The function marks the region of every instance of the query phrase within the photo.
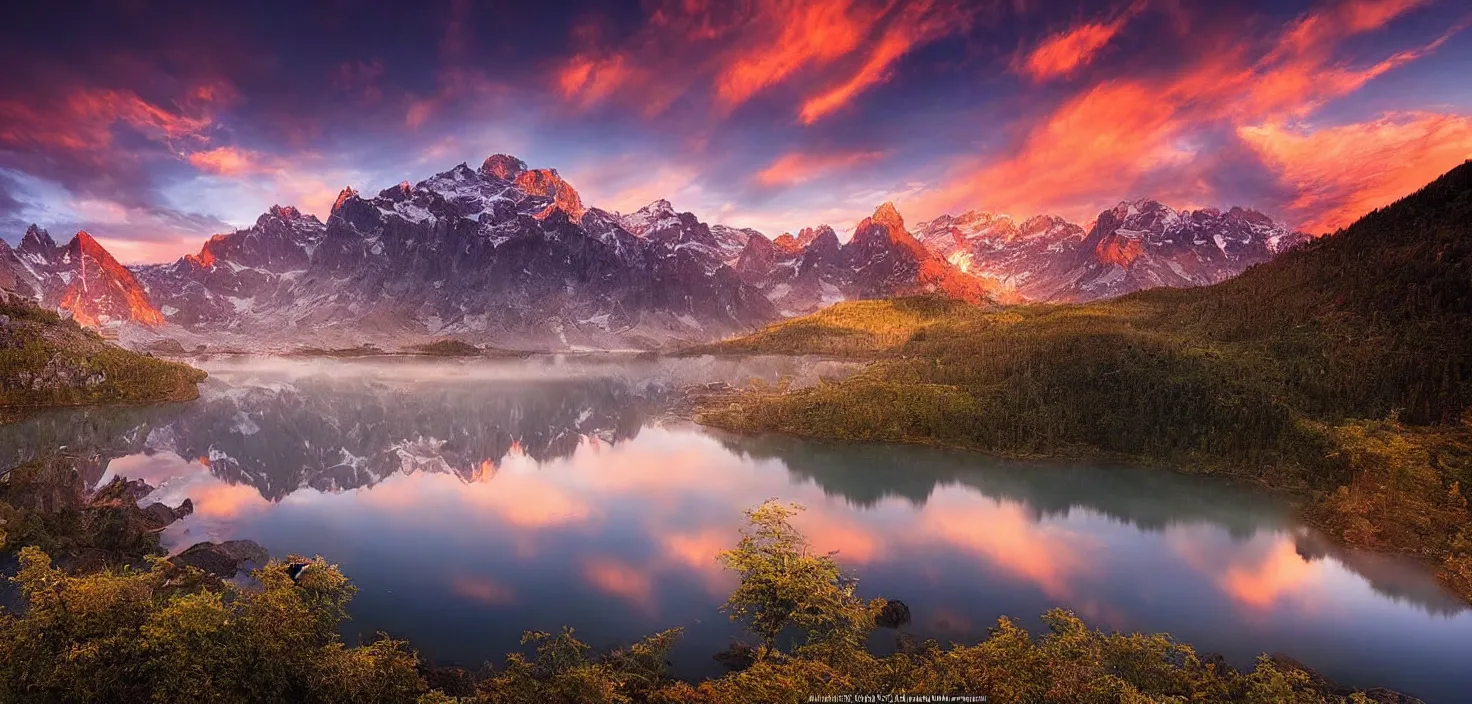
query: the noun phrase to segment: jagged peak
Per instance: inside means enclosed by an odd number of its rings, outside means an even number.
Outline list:
[[[513,180],[528,170],[527,163],[514,156],[503,154],[493,154],[485,159],[480,168],[481,174],[509,181]]]
[[[1081,235],[1083,228],[1059,216],[1040,214],[1032,217],[1022,222],[1019,228],[1024,235],[1029,235],[1049,232],[1059,228],[1067,229],[1072,228],[1078,231]]]
[[[955,223],[965,225],[980,223],[1009,222],[1013,220],[1010,215],[1003,213],[997,213],[985,210],[973,209],[965,212],[953,219]]]
[[[254,226],[257,229],[265,227],[273,220],[279,220],[290,228],[295,230],[304,227],[321,227],[321,221],[314,215],[303,213],[295,207],[291,206],[274,205],[258,217]]]
[[[434,178],[446,178],[457,181],[473,180],[478,178],[479,174],[476,170],[470,168],[467,163],[461,162],[447,171],[442,173],[436,174]]]
[[[414,186],[407,181],[403,181],[398,184],[389,187],[382,190],[378,193],[378,198],[383,198],[393,200],[401,200],[410,197],[414,190]]]
[[[561,178],[556,169],[536,169],[522,172],[515,177],[514,182],[515,186],[528,194],[548,197],[553,200],[553,205],[538,215],[539,219],[547,216],[553,207],[562,210],[574,222],[579,221],[585,211],[578,193],[571,185]]]
[[[824,224],[817,227],[805,227],[798,231],[798,239],[812,239],[819,236],[824,233],[832,233],[833,228],[828,225]]]
[[[68,244],[67,249],[74,250],[79,254],[83,254],[100,261],[105,261],[113,259],[112,255],[86,230],[79,230]]]
[[[19,248],[24,251],[30,251],[34,250],[47,251],[54,250],[57,246],[48,231],[39,227],[35,224],[31,224],[23,237]]]
[[[217,245],[221,245],[228,240],[230,234],[214,234],[202,246],[199,255],[188,254],[184,255],[183,260],[190,262],[202,268],[209,268],[213,267],[217,259],[214,251]]]
[[[72,241],[84,247],[93,246],[102,247],[92,235],[83,229],[78,231],[75,235]]]
[[[348,199],[360,196],[358,191],[349,186],[345,186],[340,192],[331,209],[331,213],[336,213]]]
[[[671,202],[662,198],[651,202],[639,209],[636,213],[674,213],[676,212]]]
[[[871,217],[872,222],[891,227],[903,229],[904,225],[903,219],[894,205],[892,201],[886,201],[877,208]]]

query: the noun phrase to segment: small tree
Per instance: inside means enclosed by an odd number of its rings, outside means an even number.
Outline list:
[[[873,627],[873,616],[880,604],[867,604],[855,595],[856,580],[844,576],[830,553],[812,555],[805,537],[788,520],[803,508],[796,504],[783,505],[774,499],[746,512],[747,523],[737,547],[718,554],[723,566],[740,574],[740,584],[722,607],[733,621],[742,622],[764,641],[757,659],[766,659],[775,648],[777,638],[790,627],[805,633],[808,647],[830,651],[852,651],[862,647],[864,638]]]

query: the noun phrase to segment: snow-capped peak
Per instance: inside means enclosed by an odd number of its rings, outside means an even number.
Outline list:
[[[640,236],[678,224],[679,220],[678,215],[673,206],[668,200],[658,199],[630,214],[616,214],[617,218],[622,226],[631,233]]]

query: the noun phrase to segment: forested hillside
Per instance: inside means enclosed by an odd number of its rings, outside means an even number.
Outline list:
[[[197,397],[197,383],[205,379],[205,373],[183,364],[155,359],[107,343],[98,334],[27,302],[5,302],[0,298],[0,419],[41,407],[113,403],[145,403],[185,400]]]
[[[698,351],[842,354],[877,359],[865,372],[844,381],[786,394],[751,394],[701,414],[705,423],[746,431],[775,430],[813,436],[942,443],[1019,456],[1114,455],[1154,464],[1241,477],[1300,498],[1308,517],[1357,545],[1408,552],[1441,562],[1447,582],[1472,597],[1472,523],[1461,491],[1472,476],[1472,234],[1472,167],[1465,163],[1410,197],[1363,218],[1348,228],[1212,288],[1151,290],[1094,305],[1021,307],[989,312],[955,303],[911,299],[842,305]]]

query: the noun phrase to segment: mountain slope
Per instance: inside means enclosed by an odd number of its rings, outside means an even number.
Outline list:
[[[772,241],[757,233],[748,239],[734,268],[743,280],[761,290],[786,315],[808,313],[840,301],[932,294],[979,304],[993,299],[983,282],[961,271],[915,239],[906,229],[902,218],[891,203],[884,203],[856,226],[854,237],[843,245],[829,226],[803,229],[797,238],[787,233]]]
[[[521,349],[658,347],[746,332],[783,316],[806,314],[840,301],[932,294],[973,302],[1089,301],[1156,286],[1194,286],[1218,282],[1303,240],[1251,210],[1175,211],[1151,200],[1123,204],[1102,214],[1088,232],[1059,218],[1039,216],[1018,225],[1006,216],[977,212],[937,218],[910,232],[892,204],[886,203],[857,225],[847,244],[827,225],[769,239],[756,230],[707,224],[661,199],[627,215],[589,207],[555,169],[531,169],[516,157],[496,154],[474,169],[464,164],[414,184],[404,182],[369,197],[345,187],[325,222],[289,206],[273,206],[245,230],[212,236],[199,251],[170,264],[124,268],[85,231],[61,247],[33,225],[16,250],[0,250],[0,286],[97,327],[126,323],[121,336],[129,345],[146,345],[165,336],[187,345],[280,352],[299,347],[409,346],[443,338]]]
[[[1018,225],[1010,217],[972,210],[960,216],[945,215],[917,226],[916,236],[928,247],[961,268],[1027,300],[1047,302],[1083,302],[1105,299],[1152,287],[1189,287],[1216,284],[1308,240],[1305,234],[1289,231],[1259,212],[1238,208],[1177,211],[1150,199],[1123,203],[1100,214],[1088,231],[1058,217],[1038,216]]]
[[[519,348],[653,347],[673,339],[708,339],[759,326],[778,317],[763,295],[742,282],[724,261],[730,257],[708,227],[689,214],[663,210],[633,233],[630,219],[583,205],[576,191],[552,170],[530,170],[515,157],[492,155],[476,170],[464,164],[413,185],[404,182],[369,198],[345,188],[326,223],[286,207],[274,207],[250,229],[214,237],[198,254],[168,265],[140,268],[139,274],[169,320],[196,334],[219,336],[249,344],[352,346],[362,342],[410,343],[443,335]]]
[[[866,299],[931,293],[979,304],[988,298],[986,290],[980,281],[960,271],[923,246],[905,228],[903,219],[891,203],[886,202],[877,208],[873,215],[859,223],[852,239],[844,248],[843,253],[854,273],[851,285],[852,297]]]
[[[139,281],[86,231],[80,231],[65,245],[57,245],[46,231],[32,225],[25,234],[19,246],[14,251],[0,251],[0,268],[9,269],[4,278],[29,291],[29,295],[45,306],[66,311],[81,324],[95,327],[111,323],[130,322],[148,326],[163,324],[164,316],[153,305]]]
[[[1011,455],[1106,455],[1251,479],[1297,497],[1310,519],[1355,545],[1414,553],[1441,562],[1449,585],[1472,597],[1472,519],[1460,489],[1472,483],[1472,245],[1472,169],[1469,162],[1393,206],[1369,214],[1345,230],[1291,251],[1220,285],[1191,289],[1155,289],[1084,306],[1030,306],[995,312],[910,299],[838,306],[706,350],[819,352],[874,356],[881,361],[852,378],[810,390],[742,398],[731,408],[711,409],[701,420],[739,430],[778,430],[807,435],[963,445]]]

